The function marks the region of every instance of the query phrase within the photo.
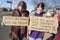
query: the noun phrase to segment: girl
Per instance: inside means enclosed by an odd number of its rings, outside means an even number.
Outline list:
[[[26,37],[27,31],[27,26],[23,26],[25,25],[21,26],[12,26],[11,29],[10,33],[13,37],[13,40],[19,40],[17,39],[22,40],[23,40],[24,37]],[[12,16],[21,17],[28,17],[29,15],[29,11],[25,10],[27,9],[26,4],[24,1],[20,1],[22,2],[19,2],[18,7],[14,12]]]
[[[60,40],[60,9],[58,8],[57,7],[56,12],[55,18],[58,19],[58,23],[57,34],[55,36],[54,40]]]
[[[29,15],[32,16],[36,16],[43,17],[44,12],[43,12],[45,5],[44,7],[44,3],[39,3],[37,6],[36,10]],[[32,30],[30,34],[29,35],[29,40],[43,40],[43,33],[39,31]]]

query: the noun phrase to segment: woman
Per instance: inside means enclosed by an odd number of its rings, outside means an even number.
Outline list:
[[[11,29],[10,34],[12,34],[13,38],[13,40],[19,40],[17,39],[22,40],[23,40],[24,36],[25,38],[27,34],[27,26],[23,26],[25,25],[21,26],[12,26]],[[21,17],[28,17],[29,16],[29,12],[25,9],[27,9],[26,5],[27,6],[25,2],[24,1],[20,1],[22,2],[19,2],[18,7],[14,12],[12,16]]]
[[[43,33],[39,31],[32,30],[30,34],[29,35],[29,40],[43,40]],[[44,11],[43,13],[44,7],[44,3],[39,3],[37,6],[36,10],[29,15],[32,16],[36,16],[43,17]]]
[[[60,40],[60,9],[58,7],[56,10],[56,15],[54,16],[57,20],[58,18],[58,23],[57,34],[55,36],[54,40]]]

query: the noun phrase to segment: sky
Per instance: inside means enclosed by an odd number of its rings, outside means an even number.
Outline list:
[[[31,11],[35,8],[34,7],[31,3],[31,0],[30,1],[28,0],[23,0],[24,1],[27,3],[27,10]],[[1,3],[2,1],[2,7],[8,8],[6,7],[10,8],[10,6],[11,4],[7,3],[7,1],[13,1],[11,0],[0,0]],[[11,6],[12,10],[13,9],[17,8],[18,3],[21,1],[23,1],[21,0],[16,0],[16,4],[12,4],[12,8]]]
[[[60,1],[58,0],[34,0],[39,2],[38,3],[41,1],[45,3],[47,7],[48,4],[48,6],[52,6],[54,4],[55,4],[55,5],[60,7]],[[30,12],[36,7],[32,4],[32,0],[22,0],[25,1],[27,4],[27,10],[31,11]],[[2,1],[2,7],[6,7],[6,8],[10,7],[10,4],[6,2],[9,1],[13,1],[11,0],[0,0],[1,3]],[[23,1],[21,0],[16,0],[16,4],[12,4],[12,7],[10,8],[14,9],[18,7],[17,6],[20,1]],[[55,2],[56,3],[54,3],[54,2]]]

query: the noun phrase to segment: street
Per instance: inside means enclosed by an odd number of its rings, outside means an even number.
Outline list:
[[[1,26],[2,18],[4,16],[11,16],[12,14],[12,12],[7,13],[9,12],[0,12],[0,40],[11,40],[11,38],[9,38],[9,35],[10,27],[6,26]]]

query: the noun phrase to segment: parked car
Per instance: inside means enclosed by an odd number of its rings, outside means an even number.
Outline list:
[[[7,8],[2,8],[2,11],[8,11]]]

